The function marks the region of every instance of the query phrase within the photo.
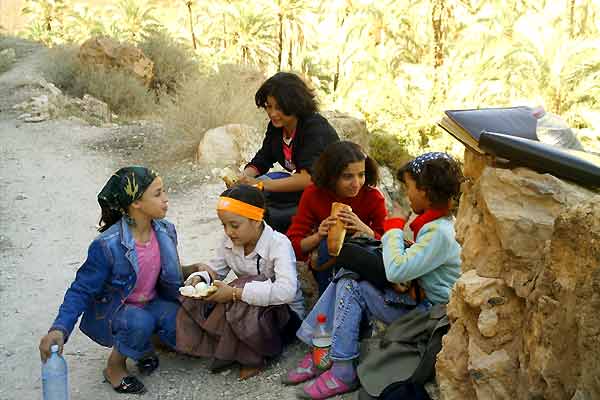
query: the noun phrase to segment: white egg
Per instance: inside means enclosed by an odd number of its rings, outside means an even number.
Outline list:
[[[208,294],[208,286],[205,282],[201,282],[197,284],[196,283],[195,290],[197,295],[202,296],[207,296]]]
[[[196,292],[194,287],[192,286],[185,286],[179,288],[180,293],[184,296],[195,296]]]

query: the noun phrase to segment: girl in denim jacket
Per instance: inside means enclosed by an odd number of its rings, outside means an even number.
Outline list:
[[[412,209],[418,216],[410,225],[416,241],[411,247],[405,247],[403,229],[407,216],[396,210],[384,223],[385,232],[382,238],[385,273],[390,286],[381,291],[365,280],[360,281],[348,278],[343,269],[330,284],[297,332],[297,337],[306,344],[311,344],[318,314],[325,313],[332,336],[332,344],[328,355],[333,362],[331,368],[320,375],[308,353],[295,368],[290,370],[283,380],[287,384],[294,384],[315,378],[298,392],[301,398],[323,399],[356,389],[359,385],[356,373],[355,364],[360,353],[359,334],[362,318],[377,319],[387,325],[414,308],[426,311],[434,304],[444,304],[448,302],[452,287],[460,274],[460,247],[455,238],[453,222],[449,212],[450,203],[459,193],[462,176],[459,165],[447,153],[426,153],[411,161],[398,171],[398,178],[406,184],[406,193]],[[414,299],[405,293],[398,293],[398,284],[415,280],[420,288]]]
[[[58,344],[61,352],[79,317],[83,313],[80,329],[93,340],[103,346],[113,347],[103,374],[115,391],[122,393],[141,393],[145,391],[143,383],[126,370],[126,358],[136,360],[140,374],[150,374],[158,365],[158,359],[153,350],[151,336],[156,333],[161,341],[171,347],[175,347],[175,320],[179,305],[177,301],[178,289],[183,279],[176,248],[177,238],[174,225],[164,219],[168,208],[168,201],[162,180],[154,171],[137,165],[120,169],[112,175],[97,197],[102,213],[99,234],[89,247],[87,259],[79,269],[73,282],[67,291],[57,316],[48,333],[41,340],[39,348],[43,362],[49,357],[51,344]]]

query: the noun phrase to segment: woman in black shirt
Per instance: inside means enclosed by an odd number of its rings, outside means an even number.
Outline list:
[[[255,94],[256,105],[265,110],[270,119],[262,146],[251,161],[246,166],[238,182],[252,185],[260,182],[267,198],[269,213],[269,224],[279,231],[285,233],[294,214],[303,189],[311,183],[311,172],[313,164],[325,148],[331,143],[340,140],[335,130],[324,117],[319,114],[314,93],[298,75],[281,71],[264,82]],[[268,173],[276,161],[289,173]]]

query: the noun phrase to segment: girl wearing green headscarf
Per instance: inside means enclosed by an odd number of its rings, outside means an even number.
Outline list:
[[[178,289],[183,281],[183,275],[177,252],[177,237],[174,225],[164,219],[168,208],[168,199],[161,177],[151,169],[139,166],[131,166],[120,169],[112,175],[98,195],[98,201],[101,208],[100,233],[89,246],[87,259],[79,269],[75,279],[67,291],[57,316],[48,333],[42,338],[39,347],[43,362],[49,357],[51,344],[58,344],[61,352],[79,318],[83,314],[79,328],[96,343],[113,348],[103,373],[105,379],[119,393],[143,393],[146,387],[137,377],[129,373],[126,367],[126,358],[136,360],[138,371],[143,375],[148,375],[157,368],[159,362],[151,342],[152,335],[157,334],[161,341],[168,346],[175,348],[175,318],[179,308]]]

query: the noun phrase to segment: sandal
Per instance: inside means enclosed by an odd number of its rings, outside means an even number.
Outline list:
[[[287,374],[282,377],[282,383],[285,385],[295,385],[309,380],[319,375],[322,371],[318,370],[314,365],[312,358],[312,354],[308,352],[302,359],[296,366],[296,367],[288,371]]]
[[[159,364],[159,357],[154,354],[144,357],[137,361],[137,366],[140,373],[145,376],[148,376],[158,368]]]
[[[117,387],[113,386],[111,383],[105,368],[103,371],[104,381],[109,383],[114,390],[119,393],[132,394],[142,394],[146,392],[146,389],[143,383],[134,376],[127,376],[122,379],[120,383]]]
[[[356,380],[352,383],[348,384],[338,378],[329,370],[325,372],[312,382],[307,384],[297,392],[298,397],[305,399],[320,400],[356,390],[359,386],[358,380]]]

